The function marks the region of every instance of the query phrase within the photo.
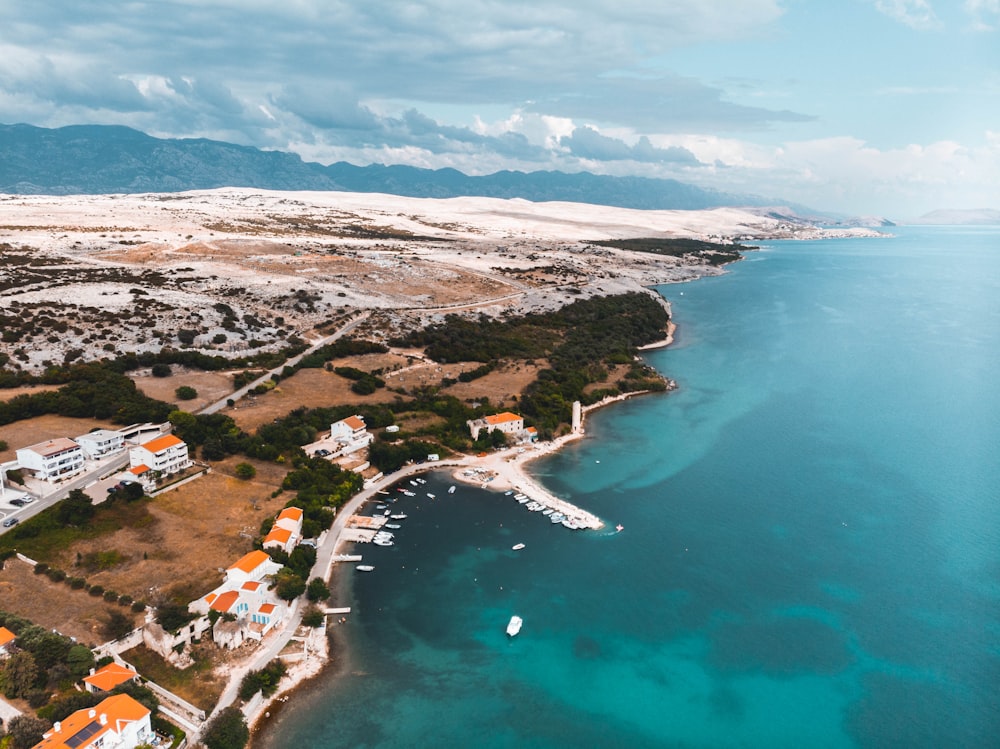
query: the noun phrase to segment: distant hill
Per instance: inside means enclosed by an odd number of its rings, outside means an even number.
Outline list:
[[[916,219],[912,220],[908,223],[926,225],[1000,225],[1000,210],[986,209],[939,209],[925,214]]]
[[[667,179],[604,176],[585,173],[503,171],[484,176],[470,176],[453,169],[430,170],[404,166],[357,166],[342,162],[327,166],[302,160],[298,155],[203,139],[160,139],[123,126],[80,125],[49,129],[20,124],[0,126],[0,193],[49,195],[170,192],[233,186],[281,190],[380,192],[404,196],[439,198],[470,196],[525,199],[533,201],[567,201],[641,209],[702,209],[729,206],[762,206],[779,202],[752,196],[726,194]]]

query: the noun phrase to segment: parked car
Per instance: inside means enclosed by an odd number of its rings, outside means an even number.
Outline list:
[[[21,498],[14,498],[16,499],[10,500],[10,505],[18,507],[24,507],[28,502]]]
[[[2,524],[6,529],[15,525],[19,522],[19,519],[15,517],[11,517],[5,519]]]

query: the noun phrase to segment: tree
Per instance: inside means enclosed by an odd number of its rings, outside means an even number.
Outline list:
[[[211,720],[202,736],[202,743],[209,749],[244,749],[249,741],[249,729],[242,713],[238,708],[230,706],[222,710]]]
[[[107,617],[102,623],[102,630],[104,635],[110,640],[117,640],[131,632],[133,628],[133,622],[131,618],[120,611],[112,609],[107,609]]]
[[[171,373],[171,368],[169,364],[164,363],[157,363],[152,366],[151,370],[152,376],[160,378],[169,377]]]
[[[321,627],[324,621],[324,614],[319,608],[314,605],[312,605],[305,610],[302,617],[302,624],[305,626],[314,628]]]
[[[94,665],[95,661],[93,653],[88,647],[81,645],[72,645],[66,657],[66,663],[72,675],[76,678],[81,678],[87,674]]]
[[[237,478],[247,481],[253,479],[256,475],[256,469],[251,463],[242,462],[235,465],[234,472]]]
[[[175,632],[194,618],[185,605],[172,602],[168,602],[161,605],[157,608],[156,620],[166,631]]]
[[[44,733],[52,727],[49,722],[30,715],[19,715],[10,720],[8,727],[8,734],[10,738],[9,749],[29,749],[42,740]]]
[[[198,393],[195,388],[188,386],[181,386],[175,389],[175,396],[180,400],[191,400],[197,397]]]
[[[307,589],[307,596],[308,600],[313,601],[326,600],[330,595],[330,589],[322,578],[316,577],[309,582]]]
[[[300,596],[306,590],[306,583],[302,578],[287,570],[283,569],[277,573],[277,579],[275,590],[278,597],[286,601],[291,601]]]
[[[57,505],[56,520],[61,526],[83,526],[92,518],[96,511],[93,505],[91,498],[80,489],[73,489],[66,498]]]
[[[15,698],[23,696],[34,688],[39,676],[39,672],[35,658],[29,651],[18,651],[7,659],[0,674],[0,685],[5,696],[9,698]]]

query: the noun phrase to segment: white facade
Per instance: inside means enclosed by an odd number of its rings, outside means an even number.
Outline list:
[[[33,472],[37,478],[50,481],[75,475],[84,469],[84,454],[79,444],[67,438],[57,438],[52,440],[16,450],[16,454],[19,466]]]
[[[166,435],[129,450],[130,466],[134,468],[145,466],[164,475],[177,472],[191,465],[186,443],[173,435]]]
[[[79,436],[74,440],[79,444],[88,458],[97,459],[120,452],[124,447],[124,437],[119,431],[99,429]]]

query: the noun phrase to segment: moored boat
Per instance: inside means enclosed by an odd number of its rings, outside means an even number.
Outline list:
[[[507,635],[511,637],[516,636],[519,632],[522,626],[523,622],[522,618],[516,615],[513,615],[508,624],[506,630]]]
[[[518,543],[512,546],[512,550],[518,551],[525,548],[525,544],[523,543]]]
[[[368,572],[374,571],[375,567],[371,565],[357,565],[356,567],[357,571]]]

